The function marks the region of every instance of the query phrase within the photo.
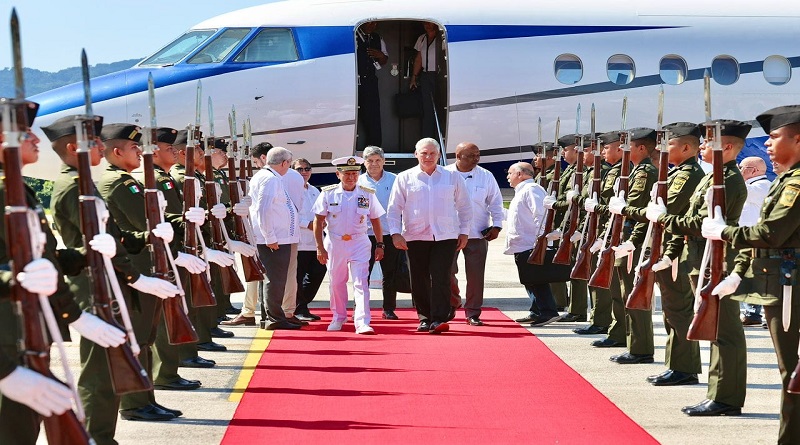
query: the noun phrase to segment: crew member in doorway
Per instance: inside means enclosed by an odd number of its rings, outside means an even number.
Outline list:
[[[357,32],[357,50],[356,54],[359,78],[358,91],[359,121],[363,127],[365,136],[364,141],[366,146],[374,145],[381,146],[382,140],[379,89],[376,73],[388,60],[388,55],[384,41],[375,30],[378,22],[370,21],[360,26]]]
[[[439,29],[437,24],[425,21],[424,26],[425,33],[419,36],[414,46],[417,51],[410,86],[412,90],[419,86],[422,98],[421,138],[429,137],[435,139],[441,144],[437,127],[435,108],[436,87],[439,58],[441,51],[441,43],[438,35]]]

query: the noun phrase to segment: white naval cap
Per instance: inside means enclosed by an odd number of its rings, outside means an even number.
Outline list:
[[[338,171],[360,171],[361,167],[364,162],[364,159],[358,156],[345,156],[347,157],[342,157],[332,160],[332,165],[336,166]]]

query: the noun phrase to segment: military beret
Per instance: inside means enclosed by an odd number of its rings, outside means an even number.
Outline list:
[[[561,136],[558,140],[558,145],[562,147],[568,147],[566,146],[576,145],[576,137],[581,135],[572,134],[568,134],[568,135]]]
[[[753,125],[737,120],[719,119],[714,121],[719,121],[721,125],[721,136],[733,136],[745,140]],[[702,134],[705,134],[706,130],[705,124],[701,122],[698,126]]]
[[[172,144],[175,145],[186,145],[188,141],[188,130],[185,129],[177,131],[176,137]]]
[[[586,147],[590,147],[591,145],[591,141],[594,137],[594,139],[599,139],[601,134],[602,133],[594,133],[594,136],[592,133],[588,133],[584,135],[584,146]]]
[[[784,126],[800,122],[800,105],[790,105],[773,108],[757,116],[756,119],[767,134],[774,130]]]
[[[630,141],[641,140],[646,140],[648,139],[654,141],[656,140],[656,132],[654,129],[643,127],[636,127],[627,131],[631,134]]]
[[[554,149],[554,144],[551,142],[542,142],[540,143],[534,144],[533,147],[534,152],[538,152],[542,151],[542,147],[543,148],[545,152],[552,152]]]
[[[75,126],[76,121],[84,117],[83,115],[71,115],[60,118],[47,126],[41,127],[48,139],[52,142],[54,142],[62,137],[76,135]],[[99,136],[103,126],[103,116],[93,116],[94,124],[94,131],[96,136]]]
[[[664,126],[665,130],[669,131],[670,138],[676,138],[686,136],[692,136],[700,139],[702,133],[699,126],[696,124],[688,122],[678,122],[670,124]]]
[[[104,125],[101,132],[101,140],[106,141],[114,139],[130,140],[138,143],[140,140],[142,135],[141,131],[141,127],[132,124],[118,123]]]
[[[32,126],[38,111],[40,105],[35,102],[24,100],[20,101],[16,99],[8,98],[0,98],[0,103],[4,104],[7,103],[15,104],[20,103],[24,103],[27,113],[27,120],[28,126]]]
[[[360,171],[363,163],[364,163],[364,159],[358,156],[345,156],[347,157],[342,157],[332,160],[332,165],[336,166],[338,171]]]
[[[603,133],[598,136],[598,138],[600,141],[600,145],[607,145],[620,140],[620,131],[612,131],[610,132]]]
[[[226,150],[228,146],[228,142],[224,139],[222,138],[215,138],[214,148],[222,150]]]
[[[170,144],[174,144],[177,137],[177,130],[167,127],[159,127],[156,129],[157,137],[157,142],[165,143]]]

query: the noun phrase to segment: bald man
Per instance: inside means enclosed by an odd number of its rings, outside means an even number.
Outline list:
[[[756,156],[752,156],[743,159],[739,164],[739,168],[746,184],[747,190],[747,196],[739,222],[739,227],[749,227],[755,225],[758,221],[762,206],[768,193],[772,183],[766,176],[767,167],[765,161],[761,158]],[[762,322],[761,309],[761,305],[743,303],[744,314],[740,317],[744,326],[757,326],[761,325],[766,329],[766,324]]]

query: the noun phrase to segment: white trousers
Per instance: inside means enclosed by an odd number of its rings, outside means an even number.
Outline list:
[[[328,271],[330,278],[330,306],[334,321],[346,321],[347,317],[348,289],[347,284],[349,276],[352,275],[354,291],[355,308],[353,318],[356,328],[370,323],[369,297],[369,264],[371,245],[369,238],[365,236],[348,241],[336,240],[326,237],[323,243],[328,253]]]

